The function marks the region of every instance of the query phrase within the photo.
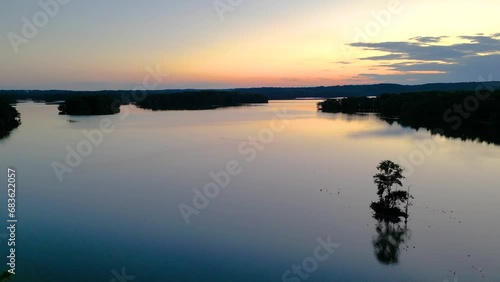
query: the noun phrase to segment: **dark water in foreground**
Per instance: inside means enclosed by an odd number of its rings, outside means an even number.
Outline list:
[[[0,141],[1,187],[6,187],[8,166],[17,169],[16,275],[13,281],[282,281],[283,274],[292,281],[500,281],[499,261],[500,257],[500,190],[498,176],[500,164],[500,147],[474,142],[447,139],[385,122],[372,115],[362,116],[316,113],[315,101],[278,101],[267,105],[192,112],[151,112],[129,107],[119,115],[108,117],[58,117],[56,106],[28,103],[18,105],[23,124],[7,138]],[[390,159],[409,167],[405,184],[410,185],[415,198],[407,226],[389,226],[372,219],[369,203],[376,199],[376,189],[372,181],[377,163],[384,159]],[[109,117],[113,132],[103,134],[103,138],[71,173],[65,173],[60,183],[51,165],[54,161],[64,164],[68,146],[75,150],[85,137],[81,132],[96,130],[103,119]],[[180,203],[193,207],[194,187],[200,190],[213,181],[210,172],[220,175],[229,164],[236,173],[230,176],[227,187],[199,204],[206,207],[190,217],[188,226],[179,209]],[[2,264],[6,270],[6,193],[4,188],[1,212],[3,237],[0,232]],[[293,269],[292,265],[301,265],[300,273]],[[285,109],[288,115],[273,113]],[[330,249],[322,247],[330,239]],[[251,145],[249,138],[258,137]]]

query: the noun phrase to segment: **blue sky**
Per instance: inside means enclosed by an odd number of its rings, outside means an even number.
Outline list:
[[[0,13],[0,89],[66,89],[87,90],[110,89],[131,89],[139,84],[148,73],[147,68],[159,69],[162,80],[158,88],[221,88],[267,86],[307,86],[391,82],[407,84],[434,82],[476,81],[488,77],[499,81],[500,36],[500,0],[463,1],[397,0],[386,1],[278,0],[193,0],[173,1],[147,0],[143,1],[121,0],[27,0],[23,1],[3,1]],[[26,33],[26,24],[36,27],[36,32]]]

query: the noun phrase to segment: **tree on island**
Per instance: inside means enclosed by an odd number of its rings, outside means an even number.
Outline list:
[[[20,113],[13,107],[9,104],[7,100],[0,98],[0,139],[7,137],[12,130],[18,127],[21,123]]]
[[[377,167],[378,173],[373,176],[374,182],[377,186],[377,194],[379,197],[379,201],[371,203],[371,208],[375,211],[376,215],[391,217],[397,222],[401,216],[407,218],[408,216],[407,211],[407,207],[409,203],[409,199],[413,198],[408,191],[397,190],[397,186],[403,187],[402,180],[405,178],[403,174],[404,168],[401,166],[389,160],[386,160],[379,163]],[[406,211],[401,210],[401,206],[406,204]]]
[[[101,95],[91,95],[87,96],[76,96],[68,98],[64,102],[59,105],[58,109],[60,115],[111,115],[116,114],[120,112],[120,101],[116,99],[111,96]]]
[[[167,94],[155,94],[149,95],[142,100],[135,103],[138,107],[155,111],[174,110],[204,110],[215,109],[224,107],[241,106],[247,104],[268,103],[268,99],[266,96],[258,94],[243,94],[233,91],[207,90],[203,90],[201,91],[187,91],[179,93]]]

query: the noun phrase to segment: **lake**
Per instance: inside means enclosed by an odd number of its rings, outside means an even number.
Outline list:
[[[7,187],[7,167],[15,168],[17,175],[16,212],[16,274],[11,281],[148,281],[434,281],[500,281],[499,261],[500,257],[500,191],[498,173],[500,166],[500,147],[483,143],[433,136],[426,130],[416,130],[386,123],[374,115],[354,116],[316,112],[316,100],[272,101],[268,104],[201,111],[178,111],[154,112],[123,105],[119,115],[84,117],[59,116],[56,105],[21,103],[16,106],[22,117],[22,125],[7,138],[0,141],[0,186]],[[378,163],[388,158],[407,167],[404,190],[410,186],[414,198],[408,223],[391,226],[374,220],[369,204],[377,198],[373,177]],[[3,271],[7,269],[7,224],[4,220],[4,233],[0,232]],[[6,200],[2,200],[1,217],[7,219]],[[98,130],[104,124],[107,131]]]

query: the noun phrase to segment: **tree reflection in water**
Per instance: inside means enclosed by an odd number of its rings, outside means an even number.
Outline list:
[[[373,237],[372,244],[374,248],[374,254],[379,262],[385,265],[397,265],[399,262],[400,251],[402,246],[404,247],[407,242],[411,239],[411,230],[408,229],[407,224],[407,220],[403,223],[399,221],[391,221],[386,218],[374,217],[377,219],[376,230],[377,235]]]

